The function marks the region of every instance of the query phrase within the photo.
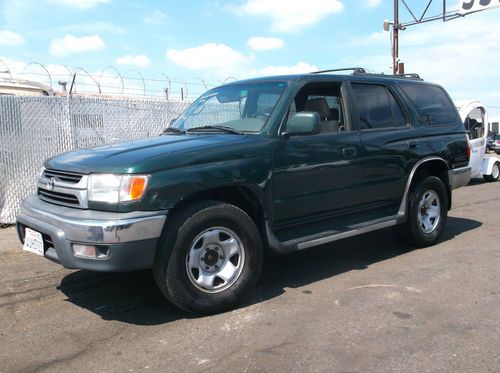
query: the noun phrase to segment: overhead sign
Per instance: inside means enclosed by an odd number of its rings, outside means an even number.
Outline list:
[[[459,7],[459,13],[464,14],[485,10],[491,8],[500,6],[500,0],[459,0],[460,9]]]

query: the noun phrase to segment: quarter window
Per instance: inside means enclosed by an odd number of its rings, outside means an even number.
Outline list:
[[[400,86],[418,111],[421,122],[427,125],[439,125],[455,123],[458,119],[455,107],[445,93],[442,88],[436,86],[421,84],[402,83]]]

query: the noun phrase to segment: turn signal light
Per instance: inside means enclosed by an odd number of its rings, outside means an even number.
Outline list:
[[[142,177],[134,177],[129,180],[127,188],[128,189],[128,193],[130,200],[136,200],[141,198],[146,188],[146,178]]]
[[[123,175],[121,181],[119,201],[122,202],[131,202],[139,200],[143,197],[147,187],[149,177],[146,175]]]

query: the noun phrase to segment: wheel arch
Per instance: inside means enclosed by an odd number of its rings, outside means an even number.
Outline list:
[[[194,203],[210,200],[214,200],[229,203],[238,207],[250,216],[255,223],[262,235],[264,227],[264,222],[269,213],[264,209],[264,204],[260,196],[254,190],[251,186],[239,185],[232,185],[212,188],[197,192],[194,193],[185,197],[175,205],[171,211],[171,214],[174,214],[188,206]]]
[[[421,159],[414,165],[409,175],[403,197],[398,214],[401,216],[406,216],[408,205],[408,200],[409,196],[413,191],[419,181],[429,176],[436,176],[442,180],[446,188],[448,199],[448,210],[451,210],[452,200],[452,194],[449,179],[448,172],[450,168],[448,161],[441,157],[435,156]]]

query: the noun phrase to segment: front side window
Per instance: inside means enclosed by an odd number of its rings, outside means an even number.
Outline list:
[[[287,87],[287,83],[283,82],[269,82],[265,83],[259,83],[237,84],[219,87],[209,91],[204,94],[188,107],[181,117],[170,126],[181,130],[186,130],[199,127],[212,126],[225,126],[241,132],[260,132],[266,123],[277,102]]]
[[[359,127],[361,130],[372,129],[390,128],[400,126],[404,126],[406,123],[404,116],[397,102],[389,91],[382,85],[371,84],[353,83],[352,86],[354,94],[354,100],[357,111]]]
[[[339,83],[323,83],[311,83],[304,86],[297,94],[291,104],[289,110],[288,119],[298,112],[317,112],[320,119],[320,134],[328,134],[346,131],[341,94],[341,87]]]

